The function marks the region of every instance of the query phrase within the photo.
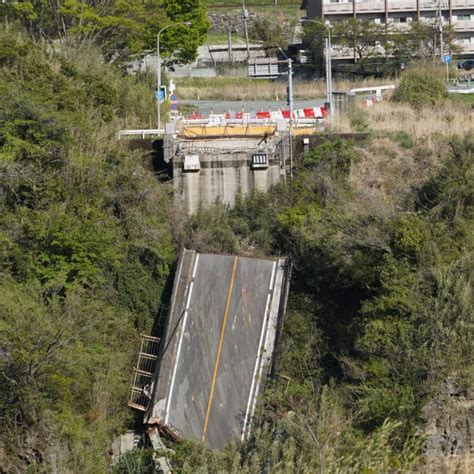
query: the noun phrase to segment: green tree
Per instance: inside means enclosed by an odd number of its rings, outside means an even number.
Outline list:
[[[249,37],[254,40],[263,43],[263,47],[268,48],[267,54],[271,55],[276,54],[277,48],[285,48],[287,44],[284,34],[284,30],[280,23],[276,22],[276,21],[266,17],[259,17],[253,22],[249,32]]]
[[[156,48],[156,36],[160,28],[167,24],[182,21],[192,21],[191,27],[175,27],[172,34],[164,35],[164,49],[170,51],[169,63],[185,63],[195,59],[197,47],[201,45],[207,32],[209,24],[200,0],[152,0],[145,2],[138,0],[116,0],[109,2],[94,1],[86,3],[76,0],[63,0],[55,3],[33,0],[25,2],[9,2],[4,8],[6,18],[20,21],[28,30],[33,39],[44,39],[51,42],[60,39],[63,43],[72,42],[77,45],[84,45],[92,42],[100,46],[107,61],[124,62]]]
[[[43,41],[37,42],[11,23],[0,26],[0,197],[0,445],[8,451],[1,467],[8,471],[43,470],[53,465],[54,451],[44,440],[49,439],[62,451],[59,471],[106,472],[108,468],[107,452],[114,433],[125,429],[130,416],[126,406],[130,370],[139,332],[150,331],[176,251],[176,243],[169,222],[172,194],[156,180],[147,155],[130,149],[116,138],[116,129],[125,121],[141,126],[147,123],[154,104],[145,99],[151,92],[147,79],[142,76],[123,76],[113,65],[105,64],[99,48],[71,49],[65,44],[56,52]],[[29,446],[38,456],[25,455],[24,438],[27,430]]]
[[[170,23],[174,23],[188,21],[192,22],[191,26],[184,26],[172,28],[163,33],[163,47],[165,62],[170,64],[179,63],[187,63],[195,60],[197,56],[197,48],[203,43],[208,31],[210,25],[205,7],[203,5],[202,0],[165,0],[164,5],[164,10]]]
[[[323,76],[325,73],[325,39],[327,36],[327,29],[321,24],[314,22],[308,22],[304,24],[304,34],[302,40],[305,49],[309,50],[308,65],[307,63],[308,70],[314,73],[318,76]]]
[[[352,19],[337,22],[333,28],[333,43],[338,44],[353,51],[359,64],[360,69],[363,70],[364,66],[368,59],[384,55],[383,47],[383,43],[385,35],[385,26],[380,24],[363,19],[350,18]]]
[[[435,58],[439,53],[439,31],[436,25],[432,23],[413,21],[402,30],[390,29],[384,42],[384,46],[388,56],[399,63],[408,63],[414,60],[421,60],[431,58]],[[459,50],[459,46],[455,43],[455,32],[452,25],[443,25],[444,41],[444,46],[445,50],[455,53]]]

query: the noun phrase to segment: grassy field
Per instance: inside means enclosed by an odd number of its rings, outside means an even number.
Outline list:
[[[474,106],[474,94],[453,94],[452,96],[453,100],[455,103],[471,105],[473,108]]]
[[[263,80],[235,77],[219,77],[210,79],[204,78],[176,78],[177,92],[181,99],[200,100],[209,100],[213,99],[222,100],[282,100],[286,95],[286,82]],[[311,99],[317,97],[324,97],[326,93],[326,85],[324,81],[307,81],[303,82],[295,82],[294,86],[295,92],[294,96],[298,99]],[[387,84],[394,82],[372,79],[367,79],[354,82],[346,81],[335,81],[333,90],[346,90],[356,87],[364,87]]]

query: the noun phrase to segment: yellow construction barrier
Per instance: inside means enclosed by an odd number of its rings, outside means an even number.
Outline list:
[[[255,125],[250,124],[246,125],[237,125],[215,126],[184,126],[178,134],[182,138],[210,138],[243,137],[261,137],[274,135],[276,128],[275,126],[267,125]]]
[[[315,134],[322,131],[316,127],[299,127],[297,128],[293,128],[292,132],[292,136],[297,136],[306,135],[311,134],[309,135]]]
[[[233,125],[211,126],[205,125],[199,126],[195,125],[183,126],[177,135],[181,138],[218,138],[237,137],[241,138],[246,137],[251,138],[255,138],[275,135],[276,127],[272,125],[264,125],[248,124],[246,125]],[[321,131],[321,129],[315,126],[306,126],[302,127],[294,127],[292,131],[292,136],[298,136],[310,134],[315,134]]]

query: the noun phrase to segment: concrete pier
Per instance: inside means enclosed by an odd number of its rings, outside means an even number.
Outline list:
[[[275,132],[271,135],[265,132],[261,136],[195,137],[165,136],[166,160],[171,163],[176,201],[190,214],[195,213],[200,206],[207,206],[220,202],[234,207],[237,195],[247,196],[255,189],[265,192],[273,185],[285,179],[288,157],[288,135]]]

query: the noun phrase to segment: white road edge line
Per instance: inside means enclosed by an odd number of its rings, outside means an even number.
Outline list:
[[[200,254],[198,253],[195,260],[194,265],[192,276],[192,280],[189,288],[188,297],[186,303],[185,310],[185,315],[183,321],[177,350],[175,366],[174,366],[170,389],[167,401],[165,413],[165,419],[164,424],[167,425],[169,420],[170,407],[174,386],[181,349],[187,321],[188,317],[190,301],[194,284],[194,278],[196,274],[198,262]]]
[[[274,284],[274,278],[276,270],[277,262],[274,262],[271,275],[269,291],[266,304],[264,316],[257,354],[255,366],[253,374],[251,387],[250,389],[246,411],[244,421],[243,427],[241,435],[241,441],[244,441],[246,436],[246,431],[247,425],[249,421],[249,413],[253,396],[254,388],[256,380],[256,376],[258,369],[260,358],[261,360],[262,345],[266,327],[267,314],[269,310],[269,305]]]

